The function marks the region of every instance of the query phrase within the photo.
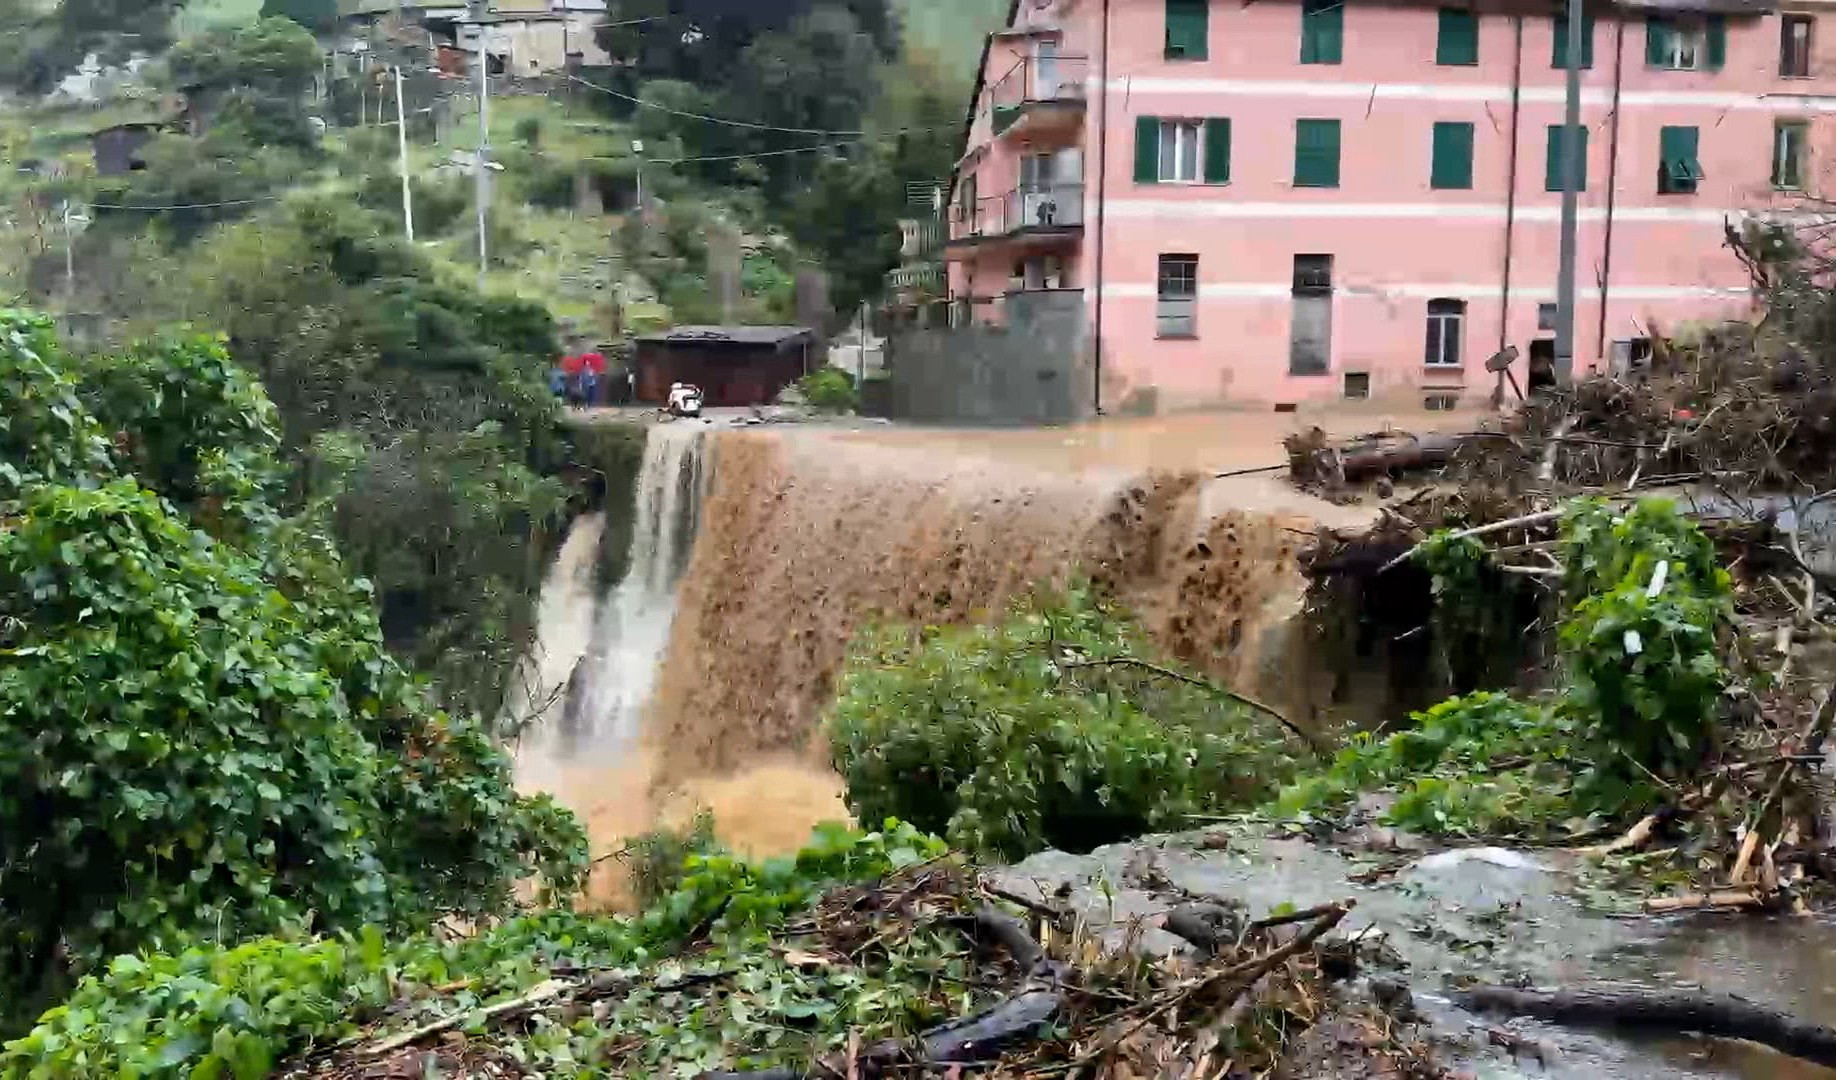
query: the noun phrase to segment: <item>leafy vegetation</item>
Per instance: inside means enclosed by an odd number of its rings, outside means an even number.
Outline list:
[[[385,651],[367,581],[351,578],[326,534],[322,502],[285,515],[274,406],[213,337],[175,335],[122,356],[79,363],[64,355],[43,317],[0,312],[0,366],[21,389],[1,430],[9,463],[0,497],[0,865],[0,995],[11,1015],[120,951],[180,948],[201,936],[227,942],[309,923],[330,929],[422,923],[448,911],[483,917],[507,909],[515,881],[539,869],[554,888],[570,889],[584,869],[584,838],[573,820],[544,800],[522,800],[511,789],[507,762],[475,719],[441,711]]]
[[[1622,511],[1600,500],[1577,500],[1568,506],[1561,525],[1564,603],[1570,608],[1558,631],[1562,689],[1543,700],[1525,702],[1487,691],[1454,698],[1414,716],[1414,727],[1382,738],[1358,735],[1323,775],[1308,777],[1285,789],[1277,805],[1287,814],[1341,810],[1360,792],[1387,787],[1398,793],[1384,820],[1421,832],[1440,834],[1542,834],[1576,819],[1618,818],[1646,807],[1664,778],[1682,776],[1702,762],[1728,680],[1718,645],[1732,618],[1729,579],[1706,536],[1668,501],[1647,498]],[[1484,545],[1444,533],[1423,548],[1435,575],[1436,605],[1470,605],[1492,571]]]
[[[1018,606],[996,625],[879,630],[855,651],[842,677],[840,696],[828,720],[834,763],[847,783],[849,807],[864,820],[893,815],[945,836],[954,847],[989,857],[1014,859],[1047,846],[1080,852],[1158,828],[1179,827],[1194,813],[1258,802],[1292,773],[1287,753],[1277,738],[1264,736],[1249,712],[1205,689],[1122,660],[1148,655],[1141,631],[1118,612],[1080,590]]]
[[[870,879],[942,855],[942,844],[894,821],[881,832],[861,833],[825,826],[798,856],[753,866],[719,853],[687,857],[679,885],[639,917],[597,917],[558,912],[513,919],[472,938],[452,942],[421,934],[392,944],[371,927],[321,939],[276,936],[229,948],[200,944],[181,953],[122,956],[80,985],[66,1003],[46,1013],[36,1028],[0,1051],[0,1077],[10,1080],[106,1075],[147,1077],[262,1076],[294,1050],[344,1036],[394,1002],[390,1023],[408,1027],[434,1017],[457,1014],[522,993],[560,966],[631,972],[670,956],[696,933],[712,939],[711,950],[696,958],[697,969],[726,971],[732,978],[730,994],[683,1009],[682,998],[644,989],[632,992],[604,1017],[584,1016],[570,1027],[537,1025],[515,1049],[528,1066],[551,1074],[629,1054],[641,1071],[696,1070],[719,1059],[725,1041],[768,1059],[773,1054],[844,1041],[849,1027],[897,1010],[899,1000],[861,992],[862,975],[850,970],[806,972],[760,944],[762,935],[835,883]],[[805,1030],[790,1040],[788,1023]]]
[[[805,376],[798,382],[798,388],[804,400],[812,407],[825,412],[847,413],[857,410],[859,406],[859,397],[852,378],[842,371],[830,366],[826,366]]]

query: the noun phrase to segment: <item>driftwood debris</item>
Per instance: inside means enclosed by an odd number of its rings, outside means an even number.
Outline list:
[[[1532,1017],[1572,1026],[1652,1029],[1665,1032],[1689,1031],[1709,1036],[1747,1040],[1826,1067],[1836,1067],[1836,1029],[1801,1021],[1792,1016],[1733,995],[1621,986],[1560,990],[1523,990],[1499,986],[1479,986],[1454,995],[1458,1002],[1477,1011]]]
[[[1291,477],[1296,483],[1338,486],[1393,473],[1437,467],[1447,464],[1468,437],[1463,434],[1450,435],[1399,433],[1377,433],[1346,440],[1333,441],[1322,429],[1315,428],[1285,439]]]

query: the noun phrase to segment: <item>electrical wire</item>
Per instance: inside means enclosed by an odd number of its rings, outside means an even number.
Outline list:
[[[799,153],[813,152],[863,144],[869,140],[856,139],[802,147],[788,148],[751,153],[666,159],[647,159],[644,164],[666,165],[743,160],[753,158],[780,156]]]
[[[937,128],[912,128],[878,133],[861,130],[836,130],[784,127],[737,120],[671,108],[593,83],[568,73],[566,78],[570,81],[638,106],[680,117],[721,125],[755,131],[820,136],[855,136],[917,134],[956,131],[956,126]]]
[[[262,202],[275,201],[285,197],[281,195],[270,195],[217,202],[152,206],[100,203],[84,203],[88,208],[148,212],[160,212],[184,210],[217,208],[252,204]]]

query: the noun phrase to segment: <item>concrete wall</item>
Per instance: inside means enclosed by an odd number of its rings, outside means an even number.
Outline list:
[[[1066,423],[1089,415],[1092,403],[1092,378],[1089,368],[1085,307],[1081,291],[1016,293],[1006,298],[1003,325],[972,324],[958,328],[896,328],[888,337],[887,348],[891,379],[891,414],[894,418],[946,423],[1013,424]]]

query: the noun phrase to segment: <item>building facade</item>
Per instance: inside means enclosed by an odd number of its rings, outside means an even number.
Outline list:
[[[1016,0],[1007,28],[990,38],[950,194],[948,258],[953,321],[998,326],[1015,300],[1041,293],[1075,294],[1087,319],[1092,410],[1150,412],[1234,402],[1281,404],[1363,396],[1438,408],[1489,398],[1497,382],[1485,361],[1507,345],[1533,360],[1553,355],[1566,42],[1559,5],[1490,0],[1447,6],[1353,0]],[[1787,0],[1782,8],[1736,0],[1628,0],[1588,4],[1581,61],[1584,182],[1580,197],[1575,370],[1637,366],[1654,334],[1750,312],[1747,277],[1723,240],[1748,217],[1793,221],[1812,216],[1836,147],[1836,63],[1819,24],[1828,0]]]

